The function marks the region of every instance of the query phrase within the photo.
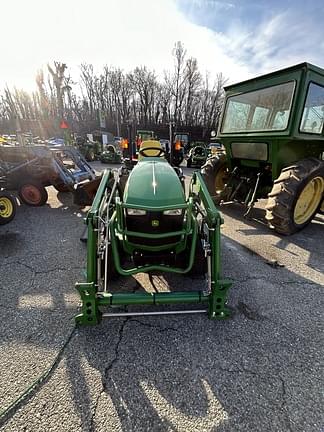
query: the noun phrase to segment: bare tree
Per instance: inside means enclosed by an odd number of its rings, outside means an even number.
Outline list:
[[[185,72],[185,76],[184,81],[185,79],[186,94],[185,109],[184,120],[186,125],[189,125],[193,123],[193,114],[194,108],[196,101],[197,96],[200,89],[201,81],[201,75],[198,69],[198,64],[196,58],[189,58],[186,62]]]
[[[139,101],[139,107],[140,111],[139,116],[139,120],[146,126],[148,122],[153,120],[152,113],[153,113],[154,97],[157,85],[156,77],[154,72],[148,71],[146,67],[136,67],[133,72],[129,76],[129,80],[138,97]]]
[[[220,112],[223,102],[223,87],[226,81],[221,72],[213,80],[208,73],[203,78],[199,70],[197,60],[191,57],[186,58],[186,50],[181,42],[176,42],[173,51],[174,67],[172,71],[165,71],[163,79],[159,81],[154,72],[141,65],[128,73],[117,67],[106,66],[97,74],[91,64],[83,63],[80,67],[80,76],[79,83],[81,92],[74,92],[75,83],[69,74],[66,63],[54,62],[53,66],[48,65],[47,71],[39,70],[36,75],[36,91],[30,94],[22,90],[5,88],[0,94],[0,119],[12,120],[12,130],[19,120],[34,120],[57,124],[57,120],[65,118],[74,123],[76,128],[86,129],[94,127],[98,119],[98,110],[102,111],[108,120],[108,124],[120,135],[121,127],[131,120],[144,127],[160,123],[165,124],[171,119],[179,126],[203,126],[205,131],[217,128]]]
[[[174,98],[174,120],[177,125],[180,119],[181,108],[184,96],[184,72],[186,51],[182,43],[179,41],[176,43],[172,52],[173,56],[174,56],[175,66],[174,74],[172,78],[171,85]]]
[[[66,90],[64,82],[65,75],[65,70],[67,69],[67,65],[58,61],[54,61],[54,69],[48,64],[47,66],[52,78],[56,93],[57,109],[57,113],[59,118],[64,118],[64,91]]]

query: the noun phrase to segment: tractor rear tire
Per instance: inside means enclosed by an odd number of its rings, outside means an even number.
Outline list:
[[[224,190],[228,176],[228,172],[226,156],[225,154],[220,154],[208,159],[207,159],[206,163],[202,166],[201,171],[202,176],[204,180],[208,190],[215,203],[219,203],[221,200],[221,192]]]
[[[270,227],[279,233],[285,235],[290,235],[300,230],[310,223],[314,216],[320,210],[324,189],[324,163],[315,158],[309,158],[300,161],[293,165],[283,169],[278,179],[274,181],[272,190],[268,195],[268,202],[266,206],[266,219]]]
[[[192,163],[191,159],[188,159],[187,162],[187,167],[190,168],[191,168],[192,164]]]
[[[22,183],[19,187],[18,193],[20,199],[26,204],[32,206],[42,206],[46,203],[48,198],[48,194],[44,186],[40,183],[36,181],[28,181],[30,182]]]
[[[17,205],[15,200],[9,193],[5,191],[1,191],[0,194],[0,225],[3,225],[8,223],[12,221],[15,216],[16,212]]]

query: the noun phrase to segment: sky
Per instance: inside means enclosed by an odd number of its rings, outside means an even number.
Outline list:
[[[31,90],[35,89],[35,76],[37,71],[55,60],[66,63],[74,80],[78,80],[80,64],[84,62],[93,64],[98,73],[105,64],[123,68],[126,72],[137,66],[145,65],[161,77],[164,70],[170,70],[173,66],[172,50],[176,41],[181,41],[184,45],[188,55],[197,58],[200,71],[212,75],[221,72],[228,78],[228,83],[236,82],[281,68],[305,61],[324,67],[324,41],[323,34],[324,12],[321,0],[303,1],[297,0],[132,0],[22,0],[1,1],[1,47],[0,90],[6,85]]]

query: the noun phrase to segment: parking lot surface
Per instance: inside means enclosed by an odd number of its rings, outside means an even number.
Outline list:
[[[319,432],[324,430],[323,397],[323,357],[324,217],[319,215],[305,230],[290,237],[279,237],[263,224],[263,203],[259,204],[249,220],[243,219],[243,209],[235,204],[222,207],[225,222],[222,228],[222,251],[223,275],[234,280],[228,301],[234,316],[227,321],[211,321],[204,315],[112,318],[92,328],[75,328],[73,317],[78,312],[79,300],[74,283],[83,280],[87,247],[79,241],[86,211],[74,206],[70,193],[58,193],[50,186],[48,203],[44,207],[34,208],[21,205],[13,222],[0,228],[0,279],[1,291],[0,410],[5,412],[0,422],[1,431],[137,431],[266,431]],[[121,278],[113,284],[115,289],[155,291],[204,288],[204,280],[165,274],[142,275],[131,278]],[[193,170],[183,169],[188,180]]]

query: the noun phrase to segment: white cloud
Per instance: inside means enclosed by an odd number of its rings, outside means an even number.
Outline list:
[[[129,70],[138,65],[145,65],[159,73],[172,67],[172,59],[171,52],[175,42],[179,40],[183,42],[189,55],[197,58],[201,72],[208,70],[212,73],[222,72],[234,82],[249,77],[249,68],[228,55],[224,37],[211,30],[192,23],[178,10],[173,0],[91,0],[57,0],[53,2],[42,0],[30,0],[26,2],[12,0],[1,5],[2,15],[7,18],[1,22],[2,33],[6,38],[1,50],[2,62],[0,80],[0,88],[6,84],[33,89],[36,70],[54,60],[62,61],[68,64],[74,78],[78,78],[78,66],[83,62],[93,63],[98,71],[105,63]]]
[[[281,11],[258,23],[253,29],[246,27],[242,21],[238,22],[225,33],[221,38],[220,44],[223,49],[231,58],[235,58],[248,66],[251,74],[262,74],[303,62],[308,62],[313,63],[319,66],[323,66],[324,45],[321,45],[322,41],[322,37],[321,30],[317,31],[317,26],[313,14],[303,15],[303,11],[299,9],[287,9]]]
[[[324,54],[324,46],[320,32],[315,32],[314,17],[310,13],[302,15],[302,11],[283,9],[277,13],[267,14],[266,21],[261,21],[252,28],[248,27],[243,17],[235,18],[222,26],[227,29],[224,33],[218,32],[194,23],[179,10],[177,0],[60,0],[54,2],[47,0],[31,0],[25,1],[11,0],[1,5],[2,18],[1,25],[2,43],[1,50],[0,89],[7,83],[11,86],[23,87],[29,90],[35,88],[35,74],[38,69],[55,60],[67,63],[74,79],[78,79],[79,73],[78,66],[83,62],[93,63],[97,72],[106,64],[129,70],[139,65],[144,65],[162,75],[164,69],[172,69],[173,61],[171,52],[175,42],[179,40],[184,43],[188,55],[198,58],[199,69],[203,72],[207,70],[214,74],[221,72],[232,82],[240,81],[258,74],[265,73],[303,61],[308,61],[320,65]],[[198,5],[206,6],[210,14],[219,17],[223,8],[233,8],[233,3],[208,0],[195,0]],[[191,14],[195,11],[191,4]]]

